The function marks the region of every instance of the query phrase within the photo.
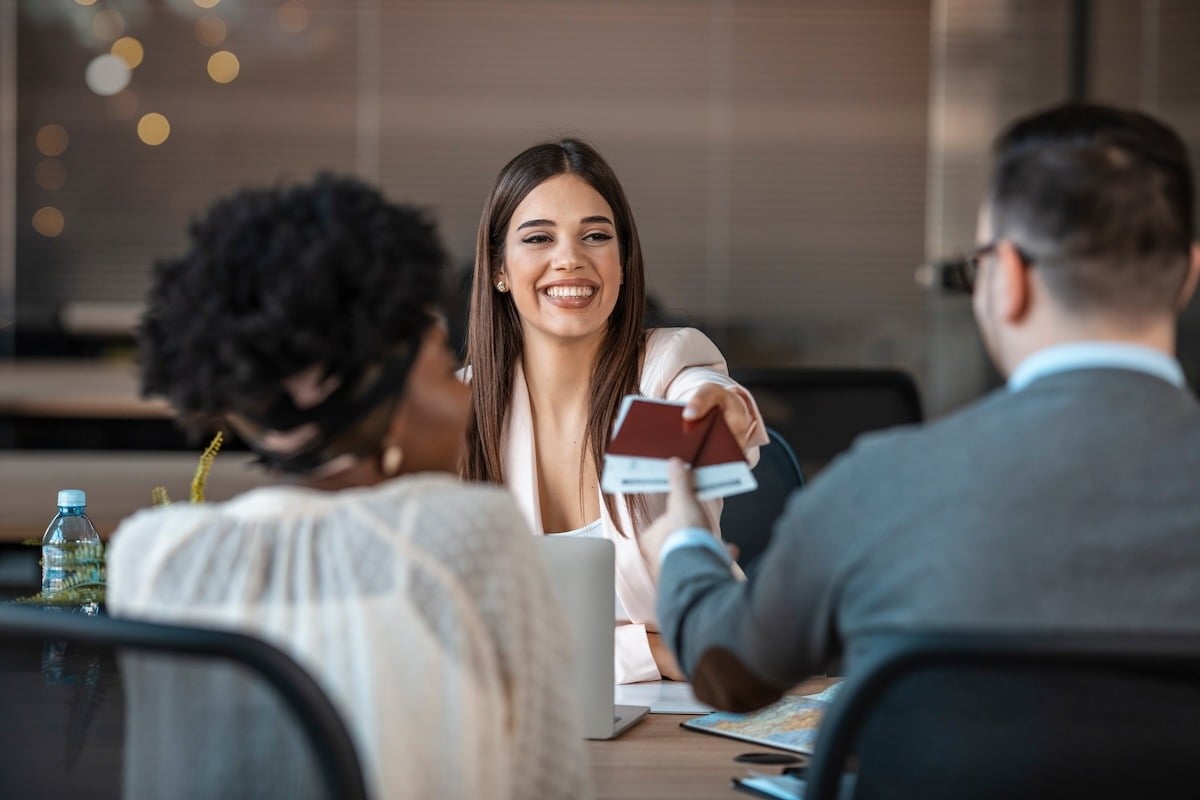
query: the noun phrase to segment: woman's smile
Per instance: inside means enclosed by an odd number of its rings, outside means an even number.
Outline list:
[[[538,291],[545,300],[555,307],[565,309],[575,309],[584,308],[591,304],[598,294],[598,286],[594,282],[583,280],[570,280],[566,281],[557,281],[540,287]]]

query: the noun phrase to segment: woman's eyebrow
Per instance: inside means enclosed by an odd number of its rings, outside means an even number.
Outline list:
[[[517,226],[517,230],[533,227],[555,227],[556,223],[552,220],[546,219],[532,219],[521,223]],[[581,224],[592,224],[601,223],[613,225],[612,221],[608,217],[601,215],[586,216],[580,220]]]

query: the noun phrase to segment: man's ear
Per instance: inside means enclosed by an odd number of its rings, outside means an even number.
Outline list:
[[[1182,285],[1176,299],[1175,309],[1179,313],[1187,306],[1196,290],[1200,274],[1200,243],[1193,242],[1191,249],[1191,259]]]
[[[1032,307],[1034,290],[1029,267],[1016,247],[1006,240],[997,243],[994,257],[997,272],[994,288],[997,293],[997,307],[1000,316],[1006,323],[1018,323],[1027,317]]]

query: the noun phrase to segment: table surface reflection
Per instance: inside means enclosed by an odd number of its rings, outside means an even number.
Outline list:
[[[723,798],[727,800],[744,795],[731,788],[731,777],[744,777],[752,772],[778,774],[782,767],[744,764],[732,761],[736,755],[749,752],[777,752],[770,748],[715,735],[701,733],[678,727],[690,716],[669,714],[650,714],[617,739],[587,743],[596,797],[615,800],[627,798],[698,798]],[[796,687],[799,694],[819,693],[833,681],[826,678],[813,678]]]

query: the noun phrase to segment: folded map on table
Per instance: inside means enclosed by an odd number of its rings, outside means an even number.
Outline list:
[[[702,732],[715,734],[758,744],[811,755],[815,745],[818,726],[840,684],[834,684],[818,695],[786,695],[774,704],[746,715],[719,711],[684,721],[681,727]]]

